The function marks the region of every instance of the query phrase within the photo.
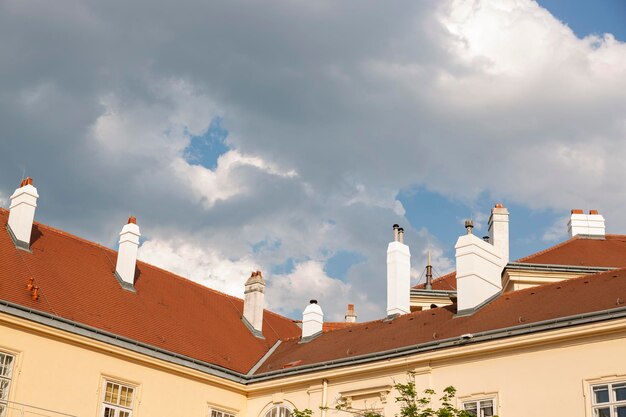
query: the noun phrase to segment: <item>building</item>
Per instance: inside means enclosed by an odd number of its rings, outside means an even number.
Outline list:
[[[222,417],[289,417],[293,409],[310,408],[317,417],[343,416],[345,412],[333,409],[339,401],[356,409],[374,408],[391,417],[398,412],[393,383],[406,380],[409,370],[419,390],[431,388],[439,392],[451,383],[458,390],[457,405],[485,416],[565,415],[570,416],[625,416],[626,408],[626,235],[605,235],[603,218],[597,213],[573,212],[570,222],[570,240],[512,263],[508,258],[508,210],[498,204],[492,211],[489,238],[483,239],[471,234],[471,223],[456,243],[456,272],[429,282],[430,288],[409,288],[410,252],[398,227],[388,248],[388,316],[376,321],[355,323],[354,308],[348,310],[345,323],[324,323],[321,302],[307,305],[300,323],[264,309],[264,280],[261,272],[253,272],[245,285],[244,300],[216,292],[136,259],[140,230],[134,217],[122,228],[118,252],[34,221],[38,195],[31,179],[25,179],[11,197],[10,210],[0,210],[0,417],[55,416],[155,417],[176,415]],[[428,295],[437,308],[420,305]]]

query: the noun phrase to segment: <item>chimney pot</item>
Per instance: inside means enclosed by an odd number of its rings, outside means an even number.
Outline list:
[[[410,313],[410,254],[409,247],[404,244],[404,230],[398,226],[394,224],[394,241],[389,243],[387,251],[387,316]]]
[[[590,210],[589,209],[589,214],[591,215],[595,215],[599,214],[598,210],[592,210],[594,209]]]
[[[134,282],[139,241],[141,234],[135,218],[131,216],[127,224],[122,229],[120,233],[119,247],[116,265],[116,274],[121,280],[123,284],[127,284],[128,288],[125,289],[132,289]]]
[[[495,208],[504,208],[504,205],[501,203],[496,203],[494,207]]]
[[[244,298],[243,319],[252,327],[254,335],[261,338],[263,337],[262,332],[264,305],[264,297],[265,283],[263,279],[261,271],[253,271],[250,277],[246,282],[244,288]]]
[[[30,245],[30,241],[37,202],[39,196],[31,178],[28,177],[20,181],[20,185],[10,197],[11,202],[8,223],[10,233],[17,247],[25,249],[29,249]]]
[[[584,213],[582,209],[572,209],[571,212],[571,214],[582,214]]]
[[[354,304],[348,304],[347,311],[344,318],[345,318],[345,322],[356,322],[356,319],[357,317],[355,313]]]
[[[302,338],[310,337],[322,332],[323,326],[323,312],[321,308],[317,303],[317,300],[311,300],[309,305],[305,309],[303,313],[302,328]]]

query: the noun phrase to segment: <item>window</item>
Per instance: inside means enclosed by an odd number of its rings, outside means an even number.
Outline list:
[[[105,388],[101,417],[132,417],[132,412],[134,388],[117,382],[105,381]]]
[[[277,406],[272,408],[268,411],[267,412],[264,417],[292,417],[292,411],[288,408],[284,406]]]
[[[6,353],[0,352],[0,417],[4,417],[6,415],[6,411],[8,407],[7,403],[12,379],[13,367],[15,357]]]
[[[235,417],[235,415],[231,413],[224,411],[216,409],[211,409],[210,412],[210,417]]]
[[[463,403],[463,407],[465,411],[468,411],[472,415],[479,417],[490,417],[494,416],[494,399],[480,399],[482,400],[468,401]]]
[[[609,383],[592,386],[592,401],[593,417],[626,417],[626,381],[619,382]]]

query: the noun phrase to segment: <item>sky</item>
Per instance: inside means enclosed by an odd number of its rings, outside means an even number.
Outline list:
[[[419,283],[430,250],[436,275],[454,270],[454,244],[467,218],[474,219],[477,234],[485,234],[490,208],[499,201],[511,211],[511,259],[516,259],[567,239],[566,223],[571,208],[598,209],[606,218],[608,233],[625,233],[626,123],[626,17],[624,1],[505,0],[341,1],[163,1],[105,2],[66,0],[60,2],[1,0],[0,15],[0,206],[8,208],[9,197],[24,175],[32,176],[39,192],[37,220],[113,248],[128,216],[135,215],[142,232],[140,259],[235,296],[243,296],[243,283],[253,270],[262,270],[267,283],[266,302],[271,310],[299,319],[309,299],[317,298],[328,320],[342,320],[347,304],[354,303],[360,321],[385,315],[386,249],[395,222],[404,227],[412,255],[412,284]]]

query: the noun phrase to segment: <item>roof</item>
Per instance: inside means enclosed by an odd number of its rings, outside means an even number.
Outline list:
[[[568,240],[529,256],[519,259],[516,263],[575,266],[596,267],[626,268],[626,235],[607,234],[604,238],[576,235]],[[455,271],[433,280],[432,287],[436,290],[456,290],[456,278]],[[425,282],[412,287],[418,289],[425,289]]]
[[[502,294],[470,316],[456,316],[455,305],[416,312],[400,316],[392,320],[381,320],[369,322],[323,334],[307,343],[300,343],[298,338],[283,342],[263,365],[258,369],[257,374],[279,370],[292,363],[303,366],[386,351],[460,336],[468,333],[472,334],[560,318],[623,307],[626,299],[626,269],[621,269]],[[557,297],[559,302],[553,302]]]
[[[114,275],[117,252],[45,225],[35,222],[33,228],[30,253],[16,248],[6,229],[8,211],[0,208],[0,299],[67,319],[176,353],[238,372],[245,373],[252,368],[277,340],[300,335],[300,328],[292,320],[265,310],[263,326],[264,339],[256,338],[242,321],[243,301],[203,286],[143,262],[137,261],[138,274],[134,292],[123,289]],[[26,288],[30,277],[39,288],[39,299],[35,302]]]
[[[577,235],[568,240],[532,255],[519,259],[517,263],[527,263],[578,266],[626,268],[626,235],[620,235],[608,234],[604,238],[592,237]]]
[[[139,261],[134,292],[123,289],[114,274],[117,252],[37,222],[33,224],[30,252],[16,248],[6,230],[8,211],[0,208],[0,300],[52,315],[168,351],[244,374],[253,369],[256,376],[289,368],[293,370],[351,358],[445,340],[467,334],[505,329],[525,323],[530,324],[623,307],[626,299],[626,255],[626,236],[609,235],[604,239],[574,238],[517,262],[554,264],[565,262],[580,266],[623,266],[616,270],[502,294],[469,316],[457,317],[454,305],[406,314],[391,320],[381,320],[362,323],[325,323],[323,333],[306,343],[301,343],[298,322],[264,310],[263,339],[256,338],[241,320],[243,307],[242,300],[210,289],[166,271]],[[456,276],[452,273],[433,281],[434,289],[449,290]],[[39,299],[34,301],[26,287],[31,277],[39,288]]]

